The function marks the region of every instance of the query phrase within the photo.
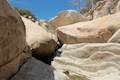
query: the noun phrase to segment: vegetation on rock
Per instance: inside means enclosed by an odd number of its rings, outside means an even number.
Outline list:
[[[32,14],[33,13],[28,10],[23,9],[19,8],[15,8],[18,13],[22,16],[25,16],[27,18],[31,18],[35,20],[37,20],[37,18]]]

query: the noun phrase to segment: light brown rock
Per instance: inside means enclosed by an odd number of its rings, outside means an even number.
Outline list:
[[[20,17],[10,6],[7,1],[8,0],[0,0],[0,80],[6,80],[12,75],[17,72],[17,71],[20,66],[20,62],[24,61],[22,59],[23,58],[25,57],[22,57],[21,55],[22,55],[22,54],[25,49],[27,45],[26,42],[26,38],[25,27],[23,23],[21,18]],[[21,57],[21,58],[20,60],[20,55],[21,56]]]
[[[98,19],[92,20],[94,21],[81,22],[74,24],[66,26],[60,27],[57,29],[57,34],[60,41],[64,44],[64,43],[68,44],[75,43],[100,43],[107,42],[110,37],[111,37],[114,32],[120,28],[120,22],[119,24],[120,20],[120,13],[117,13],[113,15],[109,15]]]
[[[111,14],[112,14],[112,8],[114,5],[114,0],[100,0],[102,1],[98,1],[96,4],[96,9],[94,10],[93,17],[94,19],[105,16]]]
[[[29,20],[23,17],[22,18],[25,24],[26,28],[26,36],[27,38],[26,39],[28,44],[31,48],[33,52],[33,54],[37,54],[41,56],[48,56],[52,54],[55,50],[57,47],[57,42],[53,37],[52,35],[47,32],[37,24],[32,22],[32,21]]]
[[[120,28],[119,30],[115,32],[113,36],[108,40],[108,43],[120,43]]]
[[[76,75],[80,77],[81,79],[86,80],[119,80],[120,78],[120,44],[112,43],[83,43],[79,44],[65,44],[61,49],[61,53],[60,57],[56,57],[52,63],[52,66],[56,67],[54,68],[61,71],[67,73],[68,76],[72,76]],[[79,78],[78,80],[80,80]],[[84,77],[81,77],[82,76]]]
[[[120,1],[118,0],[118,3],[116,7],[116,12],[119,12],[120,10]]]

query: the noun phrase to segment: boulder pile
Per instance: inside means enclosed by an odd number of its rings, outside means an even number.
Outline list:
[[[111,14],[106,14],[105,10],[106,11],[108,7],[108,4],[112,4],[108,1],[113,1],[115,0],[103,0],[107,2],[96,12],[100,14],[100,16],[98,16],[92,15],[97,18],[90,21],[89,20],[89,19],[80,14],[79,15],[77,11],[63,11],[63,13],[61,13],[55,18],[51,20],[48,24],[43,24],[48,26],[49,27],[48,25],[52,25],[56,27],[55,28],[54,30],[57,34],[52,34],[48,32],[37,23],[35,23],[28,19],[24,17],[19,15],[8,3],[7,0],[0,0],[0,56],[0,80],[120,80],[120,24],[120,18],[119,5],[120,1],[119,0],[115,3],[116,5],[113,10],[115,9],[117,11]]]

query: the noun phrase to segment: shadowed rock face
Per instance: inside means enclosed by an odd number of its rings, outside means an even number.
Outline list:
[[[48,65],[44,63],[33,58],[30,58],[22,67],[18,73],[16,73],[18,74],[14,76],[11,80],[68,80],[68,79],[65,75],[65,74],[59,72],[54,69]]]
[[[23,51],[26,45],[26,40],[25,42],[26,37],[25,28],[23,23],[21,19],[17,13],[11,8],[10,7],[6,1],[6,0],[3,1],[1,0],[0,3],[1,4],[0,9],[1,9],[0,14],[0,54],[1,52],[0,57],[0,64],[1,66],[3,62],[4,63],[12,59],[13,58],[14,58],[22,52],[20,51]]]
[[[20,17],[10,6],[6,0],[0,0],[0,80],[6,80],[13,74],[17,71],[20,65],[24,60],[26,55],[25,52],[23,52],[25,49],[27,44],[26,43],[26,36],[25,27]]]

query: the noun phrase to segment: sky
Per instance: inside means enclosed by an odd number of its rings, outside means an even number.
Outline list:
[[[24,9],[29,10],[39,19],[43,19],[48,20],[57,15],[60,11],[65,10],[77,9],[75,5],[72,4],[72,0],[9,0],[11,5],[14,7],[16,7]],[[85,0],[81,0],[80,2],[81,4],[80,3],[81,9],[84,5],[85,7]]]

